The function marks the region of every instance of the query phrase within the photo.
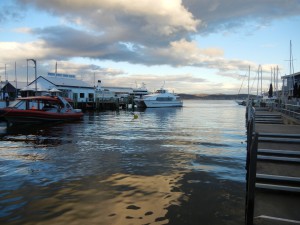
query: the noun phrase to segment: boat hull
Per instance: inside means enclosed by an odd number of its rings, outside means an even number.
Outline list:
[[[162,101],[148,100],[144,100],[144,103],[147,108],[155,108],[172,107],[182,107],[183,105],[182,101]]]
[[[2,112],[2,117],[7,121],[11,123],[30,123],[34,124],[50,122],[61,122],[78,120],[82,119],[83,115],[83,113],[79,112],[61,113],[49,112],[29,110],[7,109],[8,110],[3,109]]]

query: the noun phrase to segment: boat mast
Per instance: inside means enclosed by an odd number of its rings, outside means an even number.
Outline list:
[[[240,87],[238,92],[238,96],[236,97],[238,97],[242,88],[245,78],[247,75],[245,74],[243,78],[242,83]]]
[[[276,74],[276,85],[277,93],[277,97],[279,97],[278,83],[278,82],[279,68],[277,64],[276,71],[277,71]]]
[[[260,73],[259,75],[260,64],[257,71],[257,100],[258,98],[258,91],[259,93],[258,89],[259,91],[259,87]]]
[[[5,80],[8,81],[8,77],[6,71],[6,63],[5,65]]]
[[[274,92],[276,95],[277,97],[277,90],[276,77],[276,69],[274,66],[273,74],[273,78],[274,88]]]
[[[294,62],[292,51],[292,42],[290,39],[290,61],[289,59],[290,63],[290,75],[293,74],[294,74],[294,69],[293,60]]]
[[[263,78],[262,67],[261,65],[261,95],[263,95],[262,82]]]
[[[15,64],[15,76],[16,90],[16,99],[18,97],[17,84],[17,78],[16,65],[16,61]]]
[[[27,87],[28,85],[28,59],[27,61]]]
[[[295,83],[294,70],[293,61],[292,46],[292,42],[290,39],[290,61],[289,59],[290,63],[290,75],[293,74],[292,79],[293,83],[293,87],[291,88],[293,88],[292,97],[294,94],[294,87]]]
[[[55,77],[57,77],[57,62],[56,60],[55,69]]]
[[[249,64],[248,78],[248,100],[247,101],[249,105],[250,93],[250,88],[249,90],[250,86],[249,87],[250,80],[250,66]]]

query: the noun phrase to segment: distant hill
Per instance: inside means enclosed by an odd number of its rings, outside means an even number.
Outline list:
[[[219,94],[194,94],[196,95],[188,94],[178,94],[182,99],[186,99],[201,100],[233,100],[237,99],[237,96],[237,95]],[[239,97],[238,95],[239,99],[245,99],[249,96],[246,94],[240,94]],[[252,94],[250,97],[254,97]]]

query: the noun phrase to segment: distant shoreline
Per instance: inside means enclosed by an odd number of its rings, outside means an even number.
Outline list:
[[[194,95],[190,94],[179,94],[177,95],[181,97],[181,99],[192,100],[230,100],[243,99],[247,99],[248,95],[246,94],[240,94],[239,96],[235,95],[219,94],[198,94]],[[251,97],[253,97],[252,94]]]

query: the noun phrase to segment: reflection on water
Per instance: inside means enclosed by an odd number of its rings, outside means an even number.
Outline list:
[[[2,126],[0,132],[0,223],[11,224],[155,224],[242,224],[244,216],[244,166],[245,146],[244,109],[229,101],[186,101],[184,108],[149,109],[138,111],[139,119],[134,119],[132,113],[128,111],[112,112],[114,111],[86,113],[83,121],[75,123],[57,124],[46,126],[12,127],[8,129]]]

